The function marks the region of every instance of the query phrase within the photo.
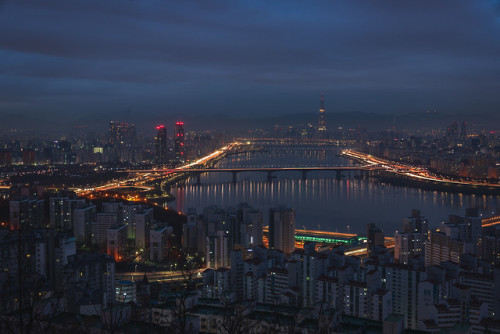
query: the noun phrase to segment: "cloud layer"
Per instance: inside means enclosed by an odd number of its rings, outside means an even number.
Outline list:
[[[397,114],[434,108],[450,113],[477,112],[493,114],[500,111],[500,35],[499,2],[490,0],[352,1],[229,0],[210,3],[202,0],[174,1],[160,0],[0,1],[0,115],[8,121],[9,116],[23,114],[39,119],[64,118],[69,122],[85,121],[87,115],[98,116],[104,122],[121,116],[121,111],[128,110],[127,116],[131,121],[146,116],[168,119],[169,115],[224,113],[239,116],[316,112],[319,92],[327,93],[328,112],[361,111]]]

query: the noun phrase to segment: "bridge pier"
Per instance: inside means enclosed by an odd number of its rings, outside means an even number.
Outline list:
[[[341,172],[342,171],[338,170],[336,172],[336,179],[339,180],[341,179]]]
[[[237,173],[238,172],[234,171],[232,173],[232,181],[233,183],[237,183]]]
[[[201,173],[197,173],[196,176],[196,185],[198,185],[198,187],[201,183]]]
[[[302,180],[306,180],[307,178],[307,171],[306,170],[302,170]]]

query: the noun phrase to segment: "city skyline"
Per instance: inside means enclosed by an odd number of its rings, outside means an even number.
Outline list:
[[[255,0],[185,1],[146,0],[136,1],[0,0],[0,289],[0,332],[27,333],[257,333],[462,333],[467,334],[500,333],[500,0],[342,1]]]
[[[158,1],[135,3],[88,1],[82,4],[55,1],[50,4],[29,1],[7,2],[0,4],[0,28],[10,33],[0,35],[0,74],[3,78],[0,111],[6,127],[29,127],[41,124],[45,127],[87,125],[97,120],[107,121],[117,119],[138,123],[144,116],[162,122],[166,118],[195,117],[199,115],[226,115],[239,118],[316,112],[318,92],[324,92],[329,100],[328,113],[365,112],[395,115],[433,110],[449,114],[478,113],[493,116],[498,109],[499,68],[500,50],[497,42],[500,31],[497,2],[492,1],[460,2],[453,1],[405,3],[390,1],[375,5],[366,1],[355,3],[321,2],[314,5],[296,2],[278,2],[266,4],[227,1],[209,5],[197,2],[169,4]],[[46,116],[57,121],[47,123]]]

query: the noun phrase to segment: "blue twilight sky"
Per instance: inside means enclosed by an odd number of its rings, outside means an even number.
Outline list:
[[[0,0],[0,114],[2,126],[77,124],[100,120],[120,119],[131,121],[146,117],[153,119],[202,114],[222,114],[245,117],[317,112],[320,91],[326,93],[328,113],[358,111],[396,114],[434,109],[448,113],[498,113],[500,109],[500,1],[486,0],[240,0],[209,1],[205,0],[57,0]]]

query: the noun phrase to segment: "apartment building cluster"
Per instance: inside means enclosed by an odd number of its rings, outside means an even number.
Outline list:
[[[184,250],[191,254],[195,254],[204,259],[208,268],[216,268],[230,266],[230,254],[233,249],[239,249],[245,252],[255,246],[263,246],[263,219],[262,212],[253,208],[245,203],[241,203],[235,208],[229,208],[225,209],[216,206],[206,207],[200,215],[193,207],[187,210],[187,223],[183,225],[183,232],[182,245]],[[293,212],[290,208],[288,211]]]
[[[99,212],[96,205],[83,199],[66,197],[49,197],[50,218],[48,224],[43,223],[45,201],[40,199],[29,198],[10,201],[10,225],[12,230],[22,229],[45,228],[50,228],[60,231],[64,231],[73,235],[76,243],[79,247],[97,249],[110,255],[116,260],[121,260],[137,251],[141,253],[149,249],[153,245],[149,258],[153,261],[160,262],[168,255],[172,228],[165,223],[155,222],[153,218],[153,209],[147,205],[139,204],[125,204],[117,202],[103,203]]]
[[[467,209],[465,216],[452,216],[437,229],[429,230],[429,220],[414,209],[411,215],[403,220],[402,229],[395,234],[395,248],[393,254],[377,240],[383,240],[383,233],[371,224],[368,229],[372,236],[369,256],[362,260],[358,257],[345,255],[343,246],[337,246],[328,250],[317,251],[315,243],[306,243],[303,248],[288,252],[284,243],[278,247],[255,245],[250,248],[234,248],[228,252],[228,262],[214,262],[202,273],[203,281],[200,298],[235,302],[253,301],[260,305],[277,305],[281,307],[314,308],[322,305],[341,313],[341,317],[350,317],[383,323],[389,332],[402,333],[405,329],[420,330],[437,333],[443,330],[458,330],[457,323],[467,333],[500,332],[500,294],[494,285],[500,282],[500,271],[494,267],[495,261],[481,254],[494,254],[494,250],[486,251],[486,241],[478,244],[478,240],[488,240],[494,237],[483,233],[478,210]],[[269,240],[274,240],[272,233],[283,233],[286,229],[282,224],[273,224],[271,218],[276,215],[284,218],[283,209],[279,215],[271,209],[270,215]]]
[[[1,290],[2,312],[14,311],[19,308],[18,302],[21,291],[26,291],[25,299],[38,293],[44,298],[37,301],[60,316],[65,312],[81,318],[101,317],[101,323],[122,328],[140,323],[143,329],[151,325],[158,331],[179,328],[179,310],[183,312],[182,330],[205,333],[218,332],[230,333],[239,330],[251,329],[255,332],[347,332],[359,326],[374,328],[376,332],[395,333],[417,330],[433,333],[449,332],[468,333],[500,333],[500,282],[498,229],[494,226],[484,228],[478,210],[467,209],[464,216],[453,215],[436,229],[430,229],[431,222],[416,209],[404,219],[394,238],[394,252],[385,247],[384,232],[371,223],[367,230],[367,256],[353,256],[344,246],[318,247],[315,243],[307,242],[300,248],[295,248],[295,214],[293,209],[284,207],[270,208],[267,213],[268,230],[264,228],[264,213],[242,202],[235,208],[207,207],[199,214],[193,209],[188,210],[182,234],[182,244],[188,263],[193,255],[205,260],[206,269],[192,271],[190,276],[150,284],[146,276],[128,281],[122,276],[115,281],[115,262],[128,247],[134,250],[149,249],[149,260],[160,262],[167,254],[172,227],[154,222],[151,208],[144,205],[110,202],[97,206],[80,199],[53,196],[49,201],[50,218],[47,227],[43,221],[43,201],[31,199],[10,202],[13,225],[24,228],[0,231],[0,285],[11,288]],[[15,283],[23,272],[35,273],[45,285],[33,284],[21,288]],[[108,253],[76,252],[77,247],[89,243]]]
[[[2,288],[0,294],[0,314],[8,314],[23,308],[31,307],[38,312],[42,313],[52,311],[57,314],[63,310],[78,310],[83,306],[92,304],[92,308],[98,307],[101,309],[114,302],[115,297],[114,282],[115,261],[109,255],[90,252],[77,253],[75,237],[68,233],[49,228],[26,230],[0,230],[0,284]]]

